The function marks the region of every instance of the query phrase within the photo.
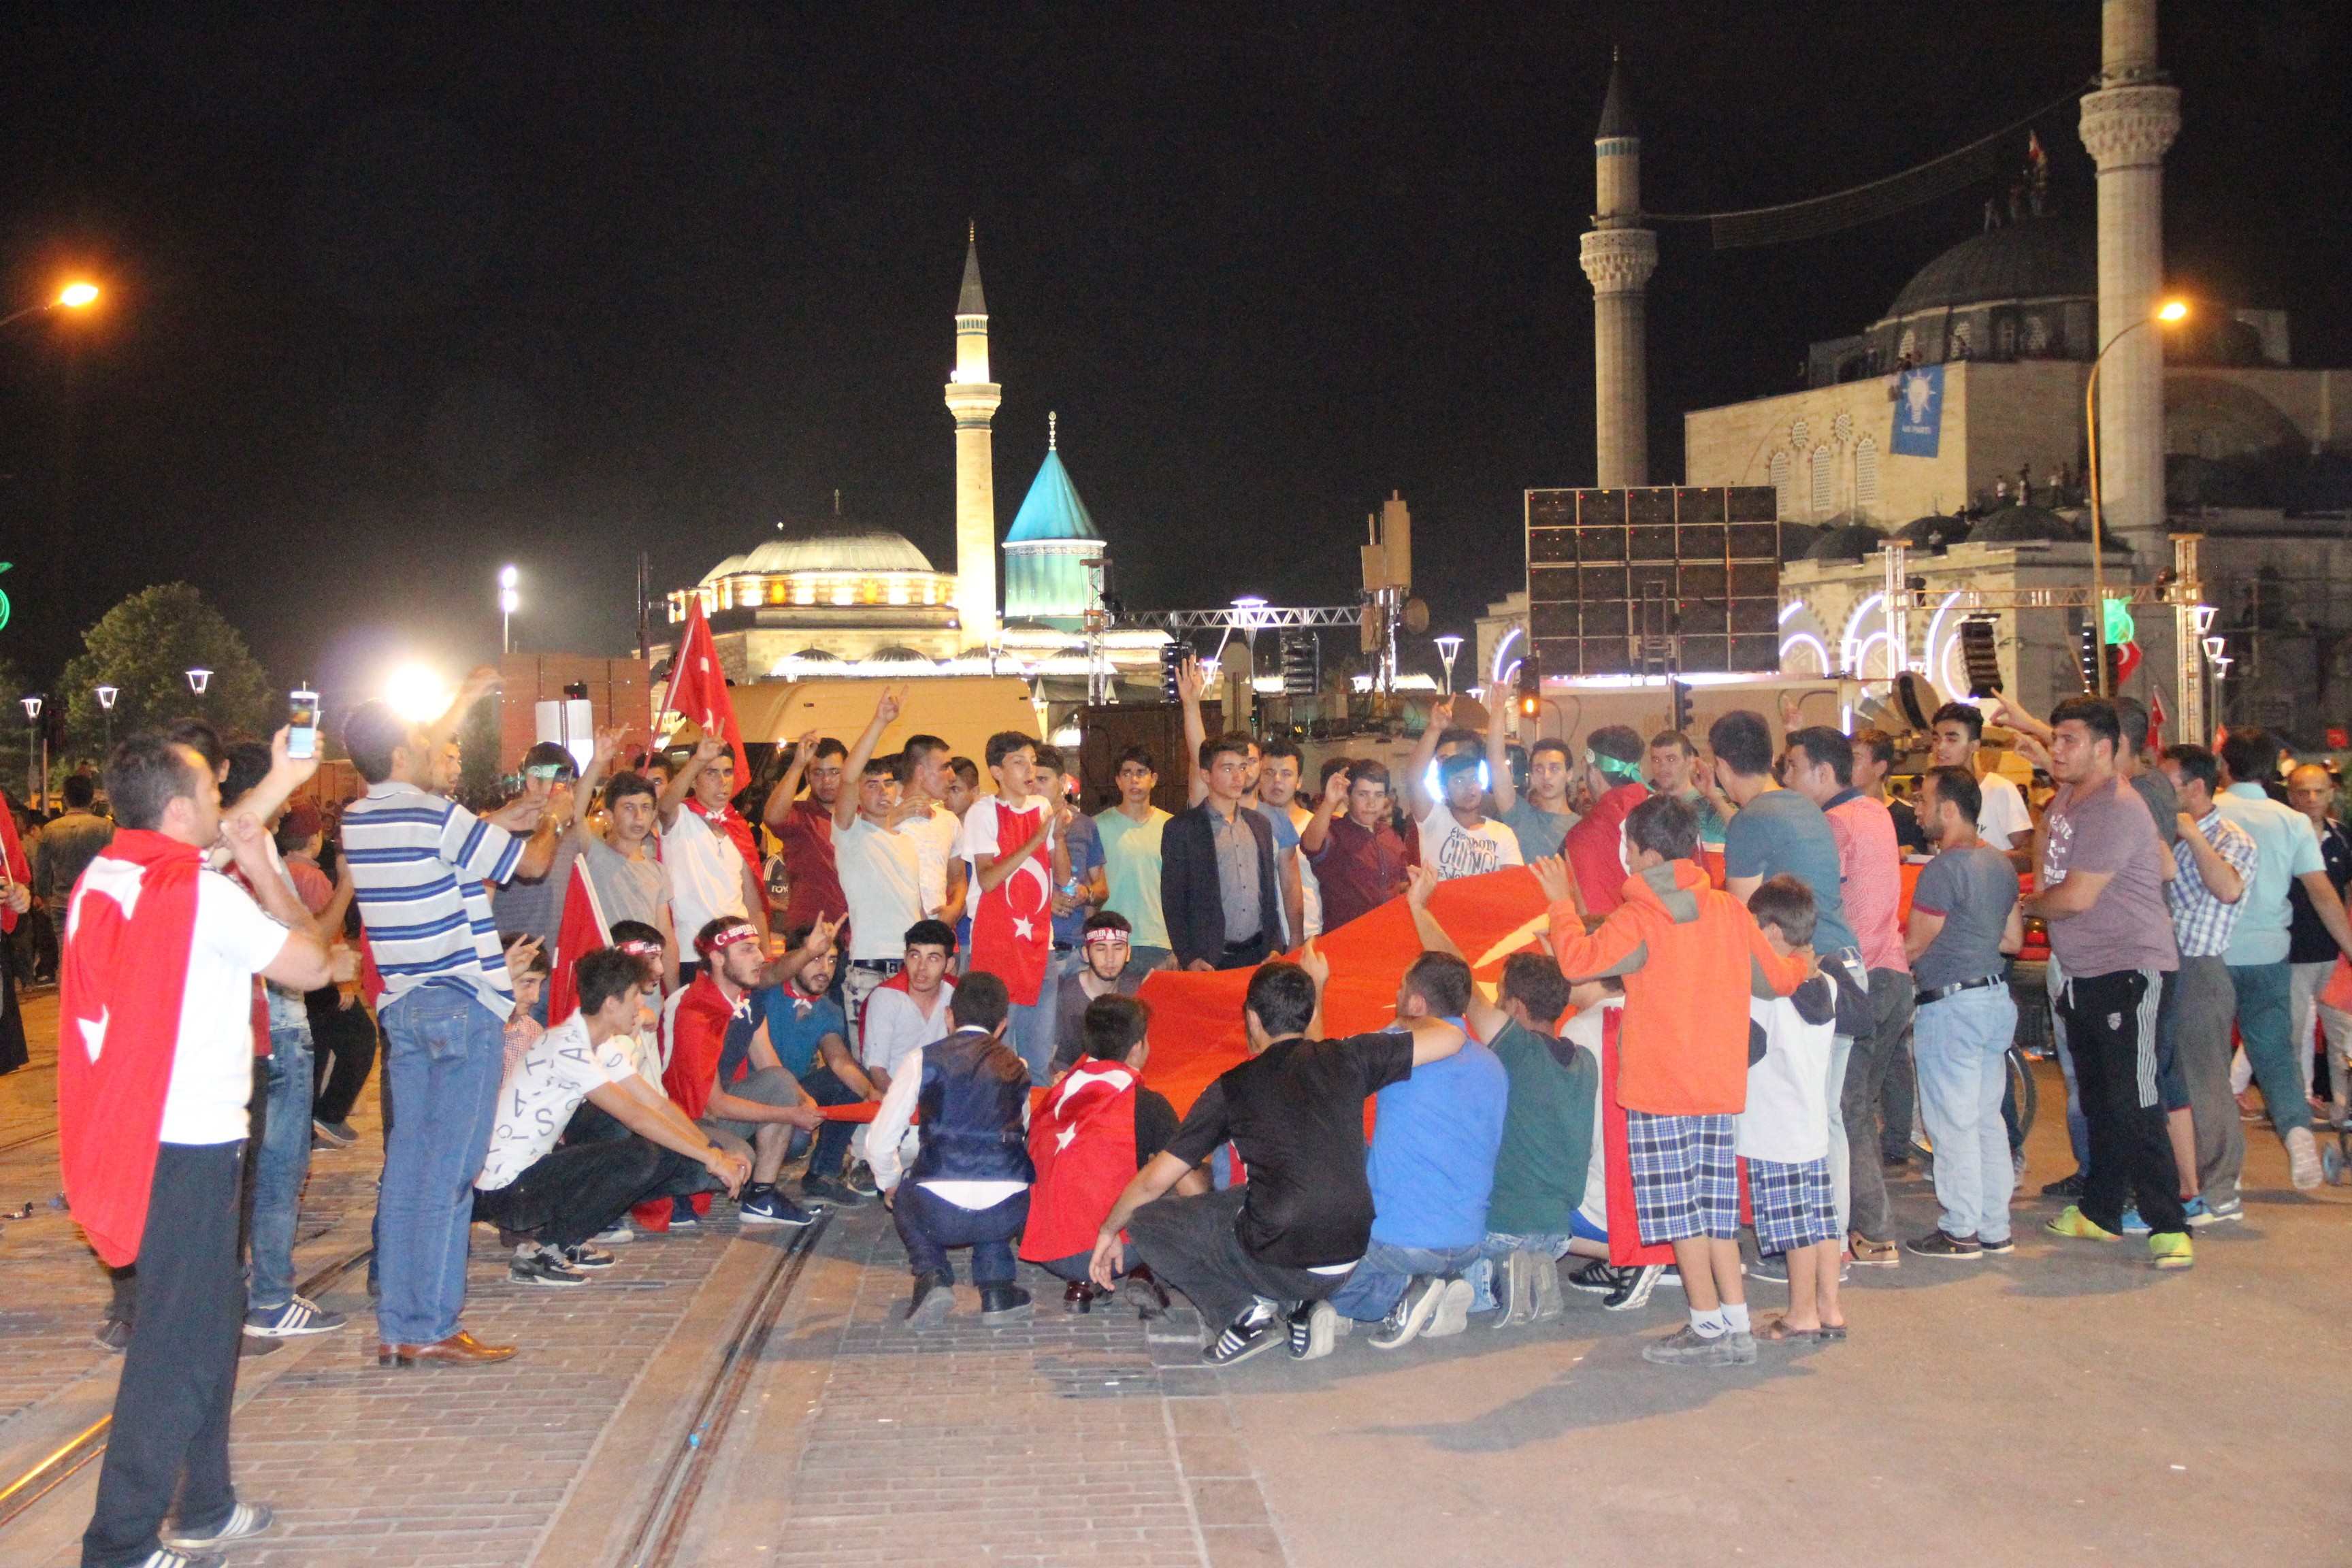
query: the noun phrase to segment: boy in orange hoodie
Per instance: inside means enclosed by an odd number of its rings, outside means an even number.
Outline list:
[[[1572,979],[1615,973],[1626,988],[1616,1098],[1626,1111],[1639,1235],[1644,1242],[1671,1242],[1689,1301],[1689,1325],[1643,1349],[1643,1359],[1658,1364],[1731,1365],[1753,1363],[1757,1355],[1742,1286],[1734,1119],[1746,1103],[1750,995],[1789,995],[1816,970],[1810,948],[1779,954],[1740,902],[1712,888],[1697,858],[1697,823],[1689,807],[1672,796],[1655,796],[1633,808],[1622,828],[1623,901],[1589,935],[1584,930],[1582,896],[1570,868],[1559,858],[1538,861],[1533,869],[1550,902],[1551,942],[1561,970]]]

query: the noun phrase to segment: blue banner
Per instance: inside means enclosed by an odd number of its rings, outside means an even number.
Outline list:
[[[1944,365],[1937,364],[1906,371],[1896,377],[1891,448],[1893,455],[1935,458],[1938,455],[1941,414],[1944,395]]]

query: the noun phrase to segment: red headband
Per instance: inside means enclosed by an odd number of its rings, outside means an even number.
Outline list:
[[[747,942],[755,942],[759,939],[756,928],[748,923],[730,924],[710,938],[700,949],[707,955],[714,954],[728,947]]]

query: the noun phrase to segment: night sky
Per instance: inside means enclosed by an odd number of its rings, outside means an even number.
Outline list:
[[[1364,514],[1394,487],[1414,508],[1421,590],[1447,630],[1521,580],[1520,489],[1591,479],[1591,294],[1574,258],[1592,196],[1591,140],[1613,40],[1634,82],[1650,208],[1685,213],[1796,199],[1887,174],[1974,138],[2083,83],[2098,60],[2095,3],[1702,5],[1104,6],[289,5],[214,22],[198,7],[11,7],[0,189],[0,279],[12,310],[79,268],[110,289],[100,315],[0,330],[0,551],[16,612],[0,653],[46,680],[122,593],[184,576],[222,605],[282,685],[307,676],[339,707],[406,653],[457,668],[496,649],[493,572],[509,559],[526,574],[518,646],[619,653],[630,644],[634,553],[647,548],[663,589],[831,504],[899,531],[951,570],[951,424],[941,404],[966,218],[977,219],[992,318],[999,523],[1009,527],[1058,409],[1066,459],[1136,605],[1349,602]],[[2168,163],[2168,241],[2176,284],[2291,313],[2297,363],[2352,364],[2347,6],[2167,4],[2162,53],[2184,92],[2185,129]],[[1865,325],[1923,262],[1978,227],[1984,187],[1844,235],[1768,250],[1710,252],[1702,227],[1666,228],[1650,300],[1653,478],[1679,476],[1681,412],[1791,388],[1807,342]],[[2042,121],[2061,203],[2087,214],[2093,181],[2068,109]]]

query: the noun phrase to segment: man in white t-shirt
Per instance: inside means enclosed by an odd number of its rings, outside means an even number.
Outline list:
[[[1978,763],[1985,716],[1977,707],[1964,701],[1947,702],[1933,717],[1931,767],[1965,767],[1978,777],[1982,796],[1977,833],[1987,846],[2015,859],[2021,856],[2030,858],[2033,826],[2032,816],[2017,785],[1994,768]]]
[[[909,1052],[945,1037],[950,1032],[950,1005],[956,986],[947,977],[957,947],[953,928],[942,921],[925,920],[907,929],[900,973],[867,996],[859,1045],[861,1064],[876,1088],[887,1093],[895,1069]]]
[[[584,1269],[609,1266],[613,1257],[588,1244],[643,1198],[669,1189],[677,1176],[698,1166],[732,1196],[749,1175],[750,1163],[741,1153],[723,1150],[640,1075],[629,1046],[640,1017],[647,971],[642,958],[616,948],[601,948],[582,956],[574,970],[580,1009],[535,1040],[500,1086],[498,1118],[482,1170],[475,1180],[474,1215],[516,1243],[509,1274],[516,1282],[555,1287],[584,1284]],[[630,1137],[556,1143],[584,1100],[628,1128]]]
[[[899,781],[900,756],[875,756],[881,735],[900,711],[898,693],[885,689],[873,716],[846,757],[844,773],[853,784],[841,792],[834,806],[833,842],[835,867],[847,907],[851,942],[843,977],[845,1014],[855,1037],[866,998],[899,971],[905,931],[925,916],[920,848],[917,839],[897,830],[907,816]]]
[[[1507,826],[1484,816],[1483,758],[1475,752],[1457,752],[1437,762],[1440,798],[1417,821],[1421,863],[1435,871],[1441,880],[1471,876],[1525,863],[1517,836]]]
[[[731,830],[730,802],[737,783],[732,751],[723,739],[706,735],[658,797],[661,866],[667,881],[673,931],[689,940],[714,918],[749,919],[766,940],[765,900],[755,871]],[[689,982],[699,967],[697,962],[681,958],[680,984]]]
[[[920,853],[922,914],[953,927],[963,915],[968,882],[967,865],[955,854],[961,826],[961,817],[945,804],[954,784],[951,751],[947,742],[934,735],[919,734],[908,738],[901,752],[900,780],[904,815],[895,830],[915,841]]]
[[[115,747],[103,774],[120,831],[81,875],[69,900],[61,971],[58,1100],[61,1163],[69,1200],[102,1259],[118,1268],[136,1260],[137,1327],[126,1352],[84,1561],[144,1563],[170,1552],[195,1552],[262,1533],[272,1521],[266,1506],[237,1502],[229,1475],[228,1438],[246,1287],[238,1258],[239,1187],[256,1058],[251,1010],[256,975],[302,991],[331,980],[329,953],[294,891],[276,875],[260,820],[247,812],[227,823],[225,838],[251,896],[199,859],[224,835],[215,775],[194,749],[143,732]],[[163,1531],[177,1497],[176,1525]]]

